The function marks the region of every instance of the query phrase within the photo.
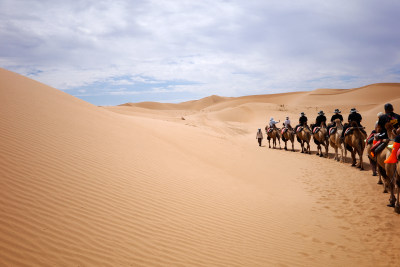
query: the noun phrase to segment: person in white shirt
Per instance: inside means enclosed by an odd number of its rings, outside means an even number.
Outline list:
[[[270,124],[269,122],[270,128],[276,128],[276,124],[280,122],[281,121],[275,121],[273,118],[272,116],[270,119]]]
[[[286,120],[284,122],[284,126],[289,129],[291,129],[291,127],[290,122],[291,124],[289,117],[286,117]]]

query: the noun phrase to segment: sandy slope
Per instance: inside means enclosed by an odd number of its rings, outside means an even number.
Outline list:
[[[337,106],[346,110],[354,105],[365,114],[374,114],[364,122],[369,127],[374,124],[376,113],[385,101],[394,99],[395,109],[400,103],[399,85],[376,85],[350,90],[335,90],[235,98],[210,97],[202,100],[176,104],[141,103],[114,107],[96,107],[69,95],[0,68],[0,152],[0,211],[0,265],[21,266],[219,266],[398,266],[400,243],[399,216],[385,206],[388,196],[384,195],[369,171],[361,172],[343,164],[309,155],[257,147],[254,130],[265,125],[266,118],[272,116],[282,120],[287,113],[294,118],[303,110],[312,117],[321,108],[331,110]],[[383,97],[376,91],[387,90]]]

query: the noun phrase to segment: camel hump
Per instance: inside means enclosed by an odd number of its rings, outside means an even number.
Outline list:
[[[350,124],[351,128],[352,127],[358,128],[359,127],[357,123],[358,122],[352,121]]]
[[[335,119],[334,121],[336,124],[337,125],[342,122],[341,121],[340,119]]]

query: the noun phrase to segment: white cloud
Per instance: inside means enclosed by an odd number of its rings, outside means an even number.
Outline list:
[[[96,83],[107,83],[115,85],[129,85],[137,83],[153,83],[155,89],[157,81],[189,81],[197,85],[179,85],[179,90],[204,94],[219,94],[229,96],[295,90],[310,90],[319,87],[351,88],[375,82],[400,82],[400,77],[397,71],[400,65],[400,36],[398,32],[400,3],[393,0],[318,1],[314,0],[292,1],[285,0],[257,1],[191,1],[187,0],[171,1],[28,1],[0,0],[0,65],[7,68],[32,77],[60,89],[69,89]],[[125,76],[130,78],[116,80],[112,78]]]

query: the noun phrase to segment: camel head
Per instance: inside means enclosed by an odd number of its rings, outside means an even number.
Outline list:
[[[343,127],[343,126],[340,119],[335,119],[336,128],[337,127],[340,129],[344,128]]]

